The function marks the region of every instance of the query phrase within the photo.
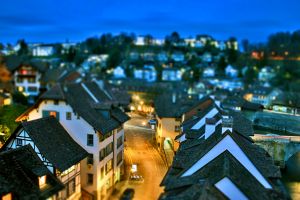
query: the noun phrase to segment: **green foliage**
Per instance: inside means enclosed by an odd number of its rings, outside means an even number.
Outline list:
[[[0,108],[0,133],[5,133],[4,135],[0,134],[0,141],[3,142],[11,135],[13,131],[17,128],[18,124],[15,120],[17,117],[25,111],[27,107],[23,105],[20,105],[14,104],[12,105],[4,106]]]
[[[13,102],[17,104],[27,105],[28,104],[28,100],[27,97],[24,96],[21,92],[16,91],[12,94],[13,100]]]
[[[248,68],[245,73],[244,79],[245,83],[250,84],[254,83],[256,81],[258,74],[257,70],[253,67],[248,67]]]
[[[17,53],[19,56],[26,55],[30,54],[29,53],[28,45],[27,44],[24,39],[20,40],[19,39],[18,43],[20,46],[20,48]]]

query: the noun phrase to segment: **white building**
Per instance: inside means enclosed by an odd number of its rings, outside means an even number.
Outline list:
[[[42,46],[36,46],[32,48],[32,52],[33,56],[52,56],[54,53],[54,47],[49,45],[50,46],[44,45],[40,45]]]
[[[122,171],[124,142],[124,133],[123,124],[130,118],[118,108],[113,106],[111,102],[116,102],[107,91],[103,90],[94,82],[87,83],[62,85],[57,85],[47,92],[43,94],[38,102],[32,107],[20,116],[17,120],[32,120],[37,119],[51,115],[56,117],[74,140],[89,153],[88,158],[81,162],[81,184],[85,191],[92,195],[97,199],[103,199],[111,190],[116,182],[120,180]]]
[[[175,62],[183,62],[185,59],[184,54],[180,52],[176,52],[172,54],[171,57]]]
[[[152,82],[156,81],[157,77],[157,73],[155,67],[152,65],[144,65],[144,67],[142,68],[134,69],[134,78],[137,79],[142,79],[147,81],[148,82]]]
[[[258,75],[259,82],[260,81],[269,81],[273,78],[274,78],[276,74],[275,73],[274,69],[270,68],[272,67],[267,66],[265,67],[263,67],[260,71]]]
[[[233,78],[239,77],[238,76],[238,70],[234,67],[231,65],[229,65],[225,68],[225,72],[226,76]]]
[[[126,78],[126,76],[124,68],[120,66],[117,66],[113,71],[113,77],[116,78]]]
[[[203,71],[203,77],[214,77],[215,75],[215,68],[213,67],[206,67]]]
[[[181,81],[182,79],[182,74],[183,74],[181,70],[180,69],[172,68],[165,68],[167,69],[163,69],[162,74],[162,80],[165,81]]]
[[[12,57],[7,60],[6,64],[9,70],[12,72],[15,89],[22,93],[29,98],[29,103],[33,103],[34,96],[35,97],[39,95],[41,84],[41,80],[42,74],[46,71],[48,67],[48,63],[42,62],[35,62],[31,61],[29,62],[20,60],[18,61]]]

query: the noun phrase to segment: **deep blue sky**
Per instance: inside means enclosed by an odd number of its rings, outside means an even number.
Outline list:
[[[48,42],[65,41],[67,38],[71,41],[81,41],[90,36],[93,36],[108,32],[114,33],[125,32],[133,32],[137,35],[149,33],[154,36],[162,38],[173,31],[177,31],[183,36],[193,36],[198,33],[205,34],[209,34],[218,39],[226,39],[230,36],[235,36],[240,40],[246,38],[254,42],[265,41],[269,34],[279,31],[292,31],[300,29],[300,0],[205,0],[128,0],[28,0],[0,0],[0,42],[4,43],[9,42],[15,43],[19,38],[23,38],[29,42]]]

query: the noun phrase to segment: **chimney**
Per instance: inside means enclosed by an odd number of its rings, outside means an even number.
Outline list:
[[[222,134],[226,132],[228,129],[231,133],[233,129],[233,127],[232,129],[233,125],[233,118],[230,116],[222,116]]]
[[[212,135],[215,131],[217,120],[214,118],[206,118],[205,125],[205,139],[206,139]]]
[[[172,96],[172,103],[176,103],[176,93],[173,93]]]

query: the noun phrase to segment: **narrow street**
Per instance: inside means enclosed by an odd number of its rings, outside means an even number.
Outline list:
[[[159,153],[155,148],[153,144],[154,131],[150,129],[147,118],[135,114],[131,116],[131,120],[125,124],[125,148],[124,150],[126,167],[126,180],[122,181],[116,185],[117,193],[112,196],[111,199],[118,199],[122,193],[126,188],[132,188],[135,190],[134,199],[137,200],[153,200],[158,198],[163,189],[159,186],[163,178],[167,171],[167,166],[161,157]],[[132,164],[137,164],[137,174],[142,176],[144,180],[142,181],[137,181],[129,180],[130,171]]]

